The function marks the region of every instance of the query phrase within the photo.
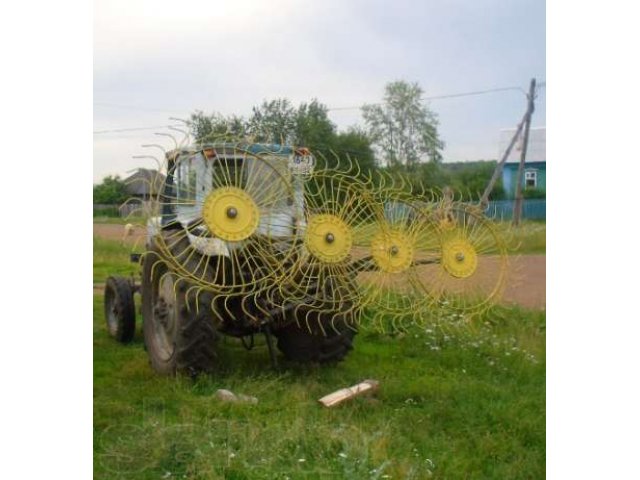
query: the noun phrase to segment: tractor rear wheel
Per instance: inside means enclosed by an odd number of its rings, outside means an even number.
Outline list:
[[[124,343],[128,343],[133,339],[135,332],[135,306],[132,289],[128,279],[121,277],[116,277],[112,276],[107,278],[105,286],[104,299],[104,311],[107,328],[108,333],[119,342]]]
[[[307,327],[306,322],[302,320],[299,325],[295,321],[273,333],[277,338],[277,347],[288,360],[303,363],[336,363],[343,360],[353,347],[353,341],[357,331],[355,325],[343,317],[333,322],[333,327],[330,321],[323,322],[324,333],[317,322],[313,322]]]
[[[142,297],[143,325],[145,343],[152,367],[159,373],[172,375],[178,373],[182,373],[192,376],[211,371],[216,362],[216,344],[219,338],[207,299],[208,295],[202,294],[197,300],[195,295],[187,295],[188,282],[171,272],[156,250],[152,250],[146,253],[143,262]]]

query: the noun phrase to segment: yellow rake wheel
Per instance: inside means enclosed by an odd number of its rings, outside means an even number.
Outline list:
[[[361,305],[361,293],[356,282],[361,260],[368,254],[372,237],[364,232],[368,227],[378,225],[382,214],[382,208],[374,202],[365,184],[342,171],[336,170],[323,170],[309,175],[305,180],[304,197],[306,213],[306,224],[302,229],[302,252],[270,301],[279,306],[293,305],[294,314],[299,326],[309,331],[326,330],[334,322],[351,324],[357,320]]]
[[[363,306],[367,307],[375,329],[394,332],[405,331],[414,326],[421,326],[436,303],[433,286],[438,275],[434,267],[439,251],[439,232],[434,222],[415,205],[415,200],[408,195],[390,189],[379,193],[377,202],[384,206],[384,218],[373,235],[370,248],[371,268],[359,276],[360,283],[363,294]]]
[[[448,220],[446,227],[440,231],[441,240],[439,261],[440,269],[437,283],[441,306],[446,310],[463,314],[480,313],[498,301],[506,283],[508,271],[508,260],[506,244],[490,219],[486,217],[474,206],[458,202],[453,202],[446,205]]]
[[[241,298],[269,288],[278,283],[283,273],[283,265],[291,261],[297,251],[296,243],[297,231],[291,218],[295,195],[288,169],[289,156],[265,148],[256,153],[255,145],[223,143],[177,152],[169,160],[167,180],[159,198],[159,210],[169,220],[154,240],[172,269],[189,281],[192,289],[210,292],[216,297],[230,295]],[[302,221],[302,206],[295,213]]]

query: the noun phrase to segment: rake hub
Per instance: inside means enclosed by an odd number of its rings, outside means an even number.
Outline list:
[[[241,241],[252,235],[258,227],[260,215],[256,204],[252,197],[240,188],[229,186],[215,189],[205,198],[202,214],[205,224],[214,235],[224,240],[231,241]]]
[[[443,248],[442,264],[445,270],[452,276],[456,278],[467,278],[474,274],[477,268],[478,260],[476,250],[468,240],[460,238],[445,241]]]
[[[414,255],[414,247],[410,237],[405,232],[398,230],[378,232],[374,237],[371,244],[371,254],[378,267],[384,272],[389,273],[399,273],[408,269],[411,265]]]
[[[349,254],[352,246],[353,240],[351,229],[342,219],[335,215],[331,214],[319,214],[311,217],[308,223],[305,239],[305,244],[310,253],[322,262],[327,263],[337,263],[345,259]]]

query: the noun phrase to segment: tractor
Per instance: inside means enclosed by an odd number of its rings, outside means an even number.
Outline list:
[[[352,347],[357,328],[358,308],[353,304],[357,289],[354,275],[347,279],[318,273],[323,267],[314,266],[314,255],[324,259],[329,265],[352,260],[343,253],[351,240],[343,225],[323,209],[323,201],[318,203],[313,225],[309,224],[310,211],[305,199],[305,178],[313,171],[315,158],[307,149],[281,145],[219,142],[174,149],[165,154],[166,175],[147,223],[144,253],[131,254],[131,259],[141,265],[139,279],[112,276],[107,279],[104,300],[105,317],[109,334],[122,343],[130,342],[134,337],[136,317],[134,293],[140,292],[144,343],[152,368],[162,374],[182,373],[192,376],[213,371],[217,362],[217,344],[223,335],[239,338],[248,349],[253,346],[255,335],[264,334],[272,362],[276,364],[276,347],[286,359],[297,362],[334,363],[343,360]],[[307,238],[311,227],[319,236],[316,240]]]

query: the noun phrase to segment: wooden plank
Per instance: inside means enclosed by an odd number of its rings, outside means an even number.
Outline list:
[[[369,379],[351,387],[340,389],[319,399],[319,402],[326,407],[333,407],[347,400],[366,394],[373,393],[379,389],[379,381]]]

